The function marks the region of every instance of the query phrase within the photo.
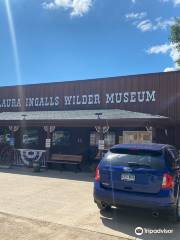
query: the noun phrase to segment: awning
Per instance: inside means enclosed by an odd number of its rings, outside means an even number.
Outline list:
[[[116,109],[108,109],[104,110],[83,110],[63,111],[41,111],[21,112],[4,112],[0,113],[0,121],[19,120],[17,121],[28,120],[79,120],[93,120],[97,119],[97,114],[101,114],[100,118],[109,120],[112,119],[168,119],[167,117],[156,115],[148,114],[137,112],[128,111]]]
[[[17,124],[21,122],[30,122],[34,124],[41,122],[49,124],[60,124],[64,123],[64,125],[69,124],[68,125],[76,125],[78,122],[87,125],[93,125],[99,121],[103,121],[107,120],[109,124],[110,122],[119,123],[139,122],[139,124],[143,122],[145,123],[149,122],[162,122],[167,123],[169,119],[163,116],[129,111],[117,109],[97,109],[95,110],[80,110],[58,111],[43,111],[9,112],[4,112],[0,113],[0,125],[6,123]],[[97,118],[99,114],[99,119]]]

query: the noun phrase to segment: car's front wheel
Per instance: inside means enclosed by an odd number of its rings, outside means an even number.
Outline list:
[[[111,208],[111,206],[105,203],[102,202],[98,202],[96,203],[98,208],[101,210],[110,210]]]

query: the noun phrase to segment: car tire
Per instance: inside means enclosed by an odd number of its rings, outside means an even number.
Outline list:
[[[179,223],[180,219],[180,195],[178,196],[177,205],[177,220]]]
[[[180,221],[180,196],[178,196],[176,207],[172,210],[170,216],[169,215],[169,220],[174,223],[176,223]]]
[[[107,204],[102,202],[98,202],[97,205],[97,207],[101,210],[110,210],[111,208],[111,206]]]

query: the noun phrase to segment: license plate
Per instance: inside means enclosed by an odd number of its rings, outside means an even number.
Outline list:
[[[131,174],[121,174],[121,180],[126,181],[135,181],[135,175]]]

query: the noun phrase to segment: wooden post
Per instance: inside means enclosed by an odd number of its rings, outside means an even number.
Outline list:
[[[52,138],[52,133],[55,129],[55,126],[44,126],[44,130],[45,130],[47,134],[46,135],[46,140],[45,144],[46,152],[47,160],[49,160],[50,156],[50,150]]]
[[[99,133],[99,137],[98,150],[98,156],[97,154],[98,158],[102,159],[100,158],[102,158],[104,154],[103,154],[105,142],[104,144],[104,135],[107,131],[108,133],[109,127],[108,123],[106,119],[104,119],[105,123],[106,124],[103,124],[102,119],[99,117],[103,115],[102,114],[100,111],[99,113],[95,113],[95,114],[97,117],[98,122],[98,126],[95,126],[96,132]]]
[[[157,142],[156,135],[156,128],[154,127],[152,127],[152,142],[155,143]]]
[[[100,141],[104,141],[104,138],[103,127],[104,126],[100,125],[100,130],[99,134],[100,138]],[[104,150],[100,149],[99,150],[100,160],[103,156],[103,151]]]
[[[11,133],[10,136],[11,134],[10,143],[11,147],[12,145],[12,157],[11,155],[12,159],[12,164],[15,160],[15,134],[13,134],[19,130],[19,126],[17,126],[11,125],[13,126],[9,126],[9,129]]]
[[[47,142],[44,144],[46,144],[45,148],[46,146],[47,156],[47,160],[49,160],[50,154],[50,146],[47,146]],[[51,136],[50,131],[50,126],[47,126],[47,136],[46,140],[49,139],[51,139],[51,137],[50,134]]]

